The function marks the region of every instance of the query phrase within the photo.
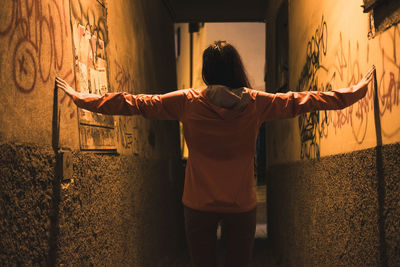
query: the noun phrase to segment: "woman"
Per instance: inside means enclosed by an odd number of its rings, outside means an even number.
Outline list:
[[[249,89],[249,82],[239,54],[233,46],[223,41],[218,41],[208,47],[203,53],[203,79],[208,88],[200,90],[194,88],[172,92],[162,95],[135,95],[121,92],[102,95],[82,94],[75,91],[63,80],[56,78],[56,85],[72,98],[78,107],[94,112],[112,115],[141,115],[150,119],[180,120],[183,124],[185,137],[189,151],[185,179],[183,198],[186,234],[193,266],[208,267],[216,266],[216,232],[219,221],[223,221],[226,232],[227,251],[226,266],[247,266],[250,262],[254,240],[256,221],[256,195],[254,191],[254,183],[253,164],[257,134],[261,123],[268,120],[290,118],[302,113],[317,110],[328,110],[341,109],[351,105],[365,96],[375,68],[373,66],[358,84],[348,88],[326,92],[290,92],[283,94],[272,94]]]

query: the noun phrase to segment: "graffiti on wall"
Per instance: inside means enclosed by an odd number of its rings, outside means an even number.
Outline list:
[[[400,37],[400,29],[398,25],[391,28],[387,33],[391,42],[384,45],[382,39],[382,35],[379,36],[379,43],[380,63],[380,67],[377,72],[377,76],[378,86],[377,91],[380,104],[380,116],[382,117],[388,113],[392,113],[393,109],[400,104],[399,86],[400,78],[400,72],[399,51],[395,49],[397,41]],[[371,65],[370,47],[369,42],[366,46],[365,53],[360,53],[360,46],[358,41],[355,42],[355,49],[352,48],[350,39],[347,43],[347,49],[344,44],[341,32],[339,35],[339,45],[336,54],[336,61],[334,67],[334,74],[337,74],[336,83],[342,86],[350,86],[358,82],[362,77],[359,60],[362,56],[368,65]],[[354,105],[346,109],[342,110],[332,111],[335,116],[333,118],[333,124],[335,131],[346,125],[351,126],[354,138],[358,143],[362,143],[366,135],[368,122],[368,114],[372,111],[374,106],[373,101],[374,94],[373,90],[369,90],[366,96]],[[400,131],[400,127],[388,134],[383,127],[382,129],[383,135],[389,137]],[[390,54],[386,51],[390,49]]]
[[[128,117],[126,116],[119,116],[118,120],[116,120],[117,134],[116,134],[119,144],[121,144],[122,149],[129,153],[132,153],[138,155],[144,149],[142,145],[139,141],[138,137],[144,133],[140,129],[144,127],[142,124],[139,128],[140,118],[133,116]]]
[[[328,48],[328,28],[323,16],[320,24],[307,44],[306,55],[306,61],[301,72],[297,87],[297,91],[329,91],[333,89],[348,87],[357,83],[362,77],[360,65],[360,58],[369,65],[371,65],[370,46],[368,42],[365,49],[361,49],[358,41],[344,40],[340,32],[338,45],[334,49],[334,64],[326,63]],[[298,119],[301,147],[300,158],[320,158],[320,139],[328,137],[328,129],[331,125],[335,133],[336,133],[346,126],[351,127],[354,140],[359,144],[363,143],[367,132],[369,113],[373,111],[374,105],[373,101],[374,91],[369,89],[366,97],[346,109],[330,111],[317,111],[300,115]],[[380,115],[384,116],[387,112],[391,113],[394,108],[400,105],[400,72],[399,51],[395,49],[400,36],[400,28],[398,24],[389,31],[389,38],[392,42],[387,53],[387,41],[383,46],[383,41],[378,42],[381,55],[381,64],[382,68],[377,70],[378,86],[377,90],[380,103]],[[392,136],[400,131],[400,126],[388,134],[383,127],[382,132],[384,136]],[[321,76],[325,78],[318,81]]]
[[[49,81],[50,74],[53,68],[58,71],[62,70],[64,58],[64,50],[62,44],[68,35],[64,5],[64,0],[61,5],[56,1],[50,1],[44,5],[41,0],[33,0],[28,3],[27,1],[17,0],[9,4],[9,12],[8,21],[2,21],[0,31],[0,37],[8,39],[7,45],[12,54],[12,77],[16,87],[21,93],[29,93],[34,89],[38,79],[45,83]],[[50,60],[44,60],[44,56],[50,56]]]
[[[306,55],[306,62],[302,69],[300,79],[297,86],[297,91],[327,91],[332,89],[331,85],[329,82],[325,84],[318,82],[318,74],[321,72],[328,72],[328,70],[322,63],[323,58],[326,56],[328,43],[328,28],[323,16],[321,22],[310,40],[308,41]],[[316,111],[314,112],[301,114],[298,120],[301,142],[301,158],[318,158],[320,154],[319,138],[327,134],[327,126],[329,125],[328,112],[326,111]]]
[[[369,58],[369,45],[367,44],[366,55],[361,55],[359,42],[356,40],[355,50],[355,54],[350,40],[348,40],[347,45],[344,45],[342,34],[339,32],[339,44],[335,56],[335,63],[333,66],[335,78],[335,88],[344,87],[348,87],[357,83],[362,78],[362,74],[360,70],[360,56],[365,57],[368,64]],[[354,105],[342,110],[331,111],[332,115],[332,124],[336,132],[346,125],[351,125],[354,139],[360,144],[364,141],[367,132],[368,120],[368,114],[373,108],[373,90],[368,90],[366,97],[365,97]]]
[[[69,36],[66,20],[65,1],[50,1],[36,0],[28,1],[16,0],[4,4],[3,9],[2,23],[0,25],[0,39],[3,39],[8,51],[10,51],[4,64],[9,64],[6,68],[0,66],[1,69],[9,71],[9,76],[18,92],[25,94],[32,93],[38,85],[53,83],[50,79],[52,73],[56,72],[60,76],[68,82],[74,82],[74,74],[70,66],[65,63],[66,54],[64,45]],[[60,101],[70,107],[72,100],[64,96]],[[68,116],[72,119],[76,110],[68,108]]]
[[[133,92],[134,88],[134,81],[129,72],[127,68],[120,64],[115,60],[116,69],[116,73],[114,79],[116,86],[116,91],[123,92],[121,91],[129,92]]]
[[[139,154],[141,147],[138,140],[138,136],[140,131],[138,125],[139,119],[134,116],[130,117],[121,116],[116,122],[117,132],[117,137],[118,141],[122,148],[130,152],[135,154]],[[135,87],[133,78],[129,71],[129,68],[125,65],[114,59],[115,73],[113,79],[114,84],[116,91],[121,92],[126,92],[133,93]]]
[[[399,47],[400,41],[400,24],[395,25],[388,32],[388,38],[384,41],[382,35],[379,36],[379,46],[382,57],[381,59],[382,63],[382,72],[380,77],[378,77],[378,98],[380,102],[380,115],[382,116],[388,113],[392,113],[393,110],[400,105],[400,51]],[[400,132],[400,125],[390,132],[383,128],[382,127],[382,136],[391,137]],[[389,50],[385,48],[384,43],[389,40],[391,44]]]
[[[134,129],[127,124],[129,123],[126,118],[120,117],[118,120],[118,138],[120,138],[120,142],[123,148],[128,149],[132,148],[133,140],[134,138],[132,130]]]

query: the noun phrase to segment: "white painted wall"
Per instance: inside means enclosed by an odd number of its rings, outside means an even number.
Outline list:
[[[207,32],[207,45],[217,40],[225,40],[232,44],[239,52],[242,58],[243,63],[248,73],[248,76],[251,84],[254,89],[265,90],[264,77],[265,55],[265,23],[207,23],[205,25]]]
[[[232,44],[239,52],[241,56],[251,84],[254,89],[265,90],[264,77],[265,55],[265,23],[206,23],[201,27],[199,32],[193,34],[193,87],[200,87],[204,86],[201,76],[202,60],[202,55],[205,48],[210,44],[218,40],[225,40]],[[177,72],[178,88],[182,89],[190,87],[188,83],[190,75],[189,71],[190,43],[188,28],[188,23],[175,24],[175,31],[179,26],[181,29],[181,53],[177,60]]]

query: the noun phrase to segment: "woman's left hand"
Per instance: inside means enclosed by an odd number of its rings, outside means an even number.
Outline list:
[[[77,95],[78,92],[77,92],[64,80],[57,76],[55,82],[56,88],[63,90],[68,96],[72,97],[73,95]]]
[[[375,66],[373,64],[363,77],[358,83],[356,86],[358,86],[360,88],[368,85],[372,80],[375,74],[376,70]]]

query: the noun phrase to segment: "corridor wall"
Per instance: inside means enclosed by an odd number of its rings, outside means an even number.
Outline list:
[[[363,1],[313,1],[309,0],[289,1],[287,19],[288,35],[288,61],[286,67],[288,74],[288,91],[328,91],[350,86],[357,83],[372,64],[376,66],[376,87],[371,84],[365,98],[347,109],[335,111],[321,111],[304,114],[288,120],[272,121],[267,124],[267,154],[268,176],[267,180],[268,230],[279,260],[283,266],[378,266],[396,266],[400,264],[400,193],[400,143],[400,28],[399,24],[400,8],[398,1],[389,1],[373,11],[363,13]],[[275,93],[280,87],[280,60],[276,55],[277,46],[286,46],[277,31],[284,21],[277,19],[279,10],[284,1],[271,1],[267,12],[266,83],[267,91]]]
[[[184,242],[183,218],[180,201],[183,188],[183,171],[179,151],[179,130],[177,122],[165,121],[148,121],[141,117],[114,116],[105,128],[100,118],[94,119],[99,125],[88,125],[72,101],[60,91],[54,92],[55,77],[59,76],[80,90],[89,88],[111,92],[122,91],[133,93],[163,93],[176,90],[176,78],[172,21],[162,1],[44,0],[22,1],[3,1],[0,10],[0,111],[0,265],[65,265],[78,266],[103,265],[146,266],[165,265],[181,252]],[[84,83],[90,83],[92,87],[83,87]],[[62,161],[66,170],[62,176]]]

